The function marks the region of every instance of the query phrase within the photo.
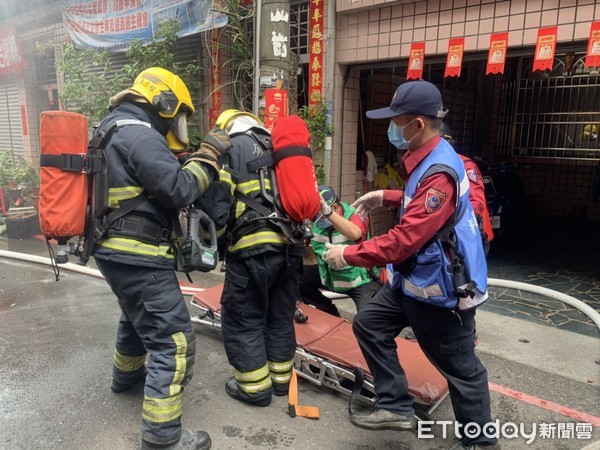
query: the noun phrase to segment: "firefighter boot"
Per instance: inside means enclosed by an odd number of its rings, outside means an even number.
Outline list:
[[[113,377],[111,385],[111,390],[115,393],[120,393],[131,389],[134,385],[145,381],[147,372],[145,367],[140,376],[135,378],[131,383],[123,383],[117,382]]]
[[[206,431],[193,432],[187,429],[183,429],[179,440],[173,443],[165,445],[161,445],[152,443],[142,440],[141,450],[206,450],[210,449],[212,442],[210,437]]]
[[[227,380],[225,387],[227,394],[231,397],[235,399],[255,406],[264,407],[269,406],[271,402],[272,396],[272,389],[266,390],[262,393],[256,394],[249,394],[241,390],[234,376]]]

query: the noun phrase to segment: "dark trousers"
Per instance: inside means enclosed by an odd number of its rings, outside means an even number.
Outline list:
[[[340,314],[337,308],[330,299],[323,294],[319,289],[331,290],[323,284],[320,279],[319,270],[317,265],[305,265],[299,275],[299,286],[301,299],[304,303],[315,306],[318,309],[328,313],[339,317]],[[342,292],[352,298],[356,306],[357,311],[360,311],[364,306],[377,292],[381,286],[377,281],[370,282],[349,290]]]
[[[195,335],[188,310],[181,292],[174,270],[139,267],[96,259],[97,265],[115,294],[122,312],[118,325],[113,375],[117,382],[129,383],[143,371],[143,366],[138,367],[147,351],[149,355],[146,365],[147,372],[142,417],[142,439],[155,444],[167,444],[179,440],[181,433],[182,398],[184,387],[190,382],[193,372],[195,353]]]
[[[491,422],[490,399],[486,369],[475,354],[473,338],[475,326],[475,310],[457,312],[430,305],[407,297],[400,291],[391,290],[386,284],[378,293],[354,318],[353,330],[374,379],[375,390],[378,398],[374,407],[413,415],[413,399],[409,393],[406,375],[400,364],[394,339],[406,326],[411,326],[419,344],[426,356],[447,380],[456,421],[464,425],[472,421],[482,426]],[[497,440],[481,435],[468,439],[463,435],[462,441],[466,444],[493,443]],[[488,428],[488,434],[492,434],[494,428]]]
[[[264,367],[269,362],[285,362],[294,359],[296,344],[293,320],[298,292],[297,268],[302,256],[293,256],[271,251],[242,259],[232,258],[227,262],[227,269],[221,303],[222,336],[229,363],[240,372],[247,373]]]

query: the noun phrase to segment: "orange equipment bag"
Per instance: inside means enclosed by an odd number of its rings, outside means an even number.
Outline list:
[[[41,230],[46,237],[55,239],[61,243],[65,243],[69,238],[83,235],[86,221],[86,209],[88,202],[88,179],[86,171],[86,156],[88,145],[88,121],[85,115],[64,111],[47,111],[41,113],[40,132],[41,151],[40,162],[40,191],[39,214]]]

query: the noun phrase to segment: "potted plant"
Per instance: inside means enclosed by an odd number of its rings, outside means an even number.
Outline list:
[[[13,150],[6,150],[0,157],[0,187],[8,196],[12,205],[17,206],[22,206],[24,201],[24,197],[28,197],[34,202],[36,194],[39,199],[39,178],[37,170],[32,166],[21,155],[15,155]]]

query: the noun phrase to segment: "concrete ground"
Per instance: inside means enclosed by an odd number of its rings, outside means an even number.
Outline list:
[[[0,438],[0,449],[12,450],[47,449],[139,449],[139,428],[143,390],[141,386],[118,396],[109,390],[114,338],[119,312],[115,299],[105,281],[63,270],[59,283],[48,266],[0,257]],[[524,437],[501,440],[504,449],[561,449],[600,448],[600,332],[577,332],[484,308],[478,312],[479,356],[487,367],[492,390],[492,414],[503,425],[522,424],[527,434],[537,425],[536,439],[528,446]],[[454,442],[453,431],[443,440],[441,425],[434,425],[431,439],[419,438],[414,432],[370,431],[355,427],[348,421],[348,398],[299,380],[299,402],[320,407],[321,419],[291,418],[286,414],[287,399],[275,397],[270,407],[256,409],[228,398],[223,385],[231,373],[218,330],[195,325],[198,337],[195,375],[185,394],[183,424],[187,428],[208,430],[212,438],[214,449],[412,449],[441,449],[450,447]],[[0,250],[39,255],[45,255],[45,244],[37,239],[9,240],[0,235]],[[217,271],[209,274],[191,274],[195,283],[204,288],[223,282],[223,275]],[[433,420],[454,420],[448,398],[432,415]],[[353,303],[342,299],[336,303],[348,319],[353,315]]]

